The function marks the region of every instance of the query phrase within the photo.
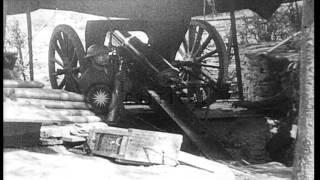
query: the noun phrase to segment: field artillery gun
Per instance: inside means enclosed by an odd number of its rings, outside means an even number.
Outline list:
[[[5,5],[7,14],[14,14],[26,12],[27,7],[30,11],[38,9],[56,9],[74,11],[109,17],[126,18],[119,20],[114,20],[88,21],[86,26],[85,39],[85,48],[73,28],[67,25],[59,25],[54,29],[49,46],[49,74],[52,88],[87,94],[93,105],[97,102],[96,106],[105,105],[102,109],[107,110],[109,120],[113,122],[119,113],[120,105],[124,98],[125,92],[146,92],[181,128],[198,147],[203,154],[209,158],[230,159],[230,157],[214,138],[210,138],[199,125],[193,125],[199,122],[184,102],[190,103],[197,107],[201,107],[212,104],[216,99],[228,97],[228,87],[225,82],[227,73],[227,66],[228,62],[226,48],[218,32],[205,21],[191,20],[193,16],[210,14],[213,1],[216,9],[222,12],[247,8],[254,10],[264,17],[269,17],[280,4],[280,0],[269,1],[247,0],[226,0],[207,1],[197,0],[140,0],[134,1],[120,0],[116,1],[108,0],[57,0],[53,1],[47,0],[32,0],[28,1],[16,0],[6,0]],[[94,44],[101,46],[105,45],[108,49],[109,61],[108,66],[84,59],[88,48]],[[143,31],[147,36],[149,41],[145,42],[131,34],[133,31]]]

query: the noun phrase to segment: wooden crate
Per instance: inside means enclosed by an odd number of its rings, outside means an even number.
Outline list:
[[[106,130],[96,130],[91,133],[88,140],[88,144],[93,154],[103,156],[114,158],[119,162],[129,163],[134,164],[143,164],[147,165],[152,164],[157,164],[176,165],[178,158],[178,154],[180,150],[183,138],[182,135],[176,134],[167,133],[134,129],[110,128]]]
[[[3,142],[4,147],[28,147],[35,146],[39,145],[40,141],[40,131],[41,123],[31,122],[8,122],[5,118],[3,126],[3,136],[4,144]]]

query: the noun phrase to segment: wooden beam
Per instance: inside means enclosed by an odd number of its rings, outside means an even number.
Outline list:
[[[32,2],[28,1],[28,6],[26,14],[27,18],[28,35],[28,40],[29,56],[29,61],[30,75],[30,79],[31,81],[34,80],[33,65],[33,57],[32,40],[32,31],[31,14],[31,3]]]
[[[315,152],[315,141],[314,137],[315,133],[315,104],[314,100],[315,94],[314,88],[315,84],[315,76],[314,39],[315,41],[314,32],[314,0],[304,0],[303,3],[302,26],[303,37],[302,40],[302,46],[300,54],[300,75],[299,73],[300,80],[299,89],[300,87],[299,97],[300,95],[299,104],[299,108],[298,129],[297,140],[295,146],[294,171],[292,180],[305,180],[314,179]]]
[[[230,12],[231,20],[231,32],[233,43],[232,41],[234,51],[235,59],[236,68],[237,82],[239,94],[239,99],[242,100],[244,99],[243,92],[242,80],[241,71],[240,59],[239,52],[237,37],[236,22],[234,10]]]

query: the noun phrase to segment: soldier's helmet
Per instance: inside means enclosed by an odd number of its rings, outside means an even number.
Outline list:
[[[108,54],[109,50],[109,48],[105,46],[96,44],[94,44],[88,47],[90,48],[87,49],[87,53],[85,57],[84,55],[84,58],[88,58],[93,57],[98,55],[107,54]]]

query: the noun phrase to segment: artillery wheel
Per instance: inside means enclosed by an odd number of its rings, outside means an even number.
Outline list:
[[[73,28],[67,25],[62,24],[57,26],[54,30],[51,37],[49,45],[48,61],[49,73],[50,82],[53,89],[63,89],[68,91],[80,93],[78,86],[78,81],[81,75],[80,72],[80,66],[79,61],[83,58],[85,54],[83,46],[79,37]]]
[[[192,96],[196,97],[195,103],[202,104],[206,104],[211,103],[220,96],[223,98],[221,94],[226,94],[225,80],[227,76],[228,68],[228,58],[225,43],[216,29],[207,22],[202,20],[191,20],[189,28],[181,45],[180,46],[176,56],[177,64],[180,64],[189,62],[188,66],[183,65],[179,67],[181,71],[180,76],[183,81],[187,83],[196,82],[203,84],[203,87],[190,88],[186,88],[188,92],[188,97]],[[220,89],[222,93],[219,93]],[[214,95],[214,93],[219,95]]]

